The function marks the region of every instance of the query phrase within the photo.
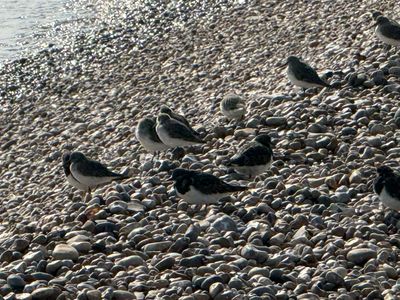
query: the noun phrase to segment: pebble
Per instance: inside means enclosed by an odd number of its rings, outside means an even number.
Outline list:
[[[135,255],[133,255],[121,259],[117,261],[116,260],[116,265],[119,265],[125,267],[129,267],[133,266],[133,267],[145,265],[145,261],[139,256]]]
[[[211,224],[212,227],[219,231],[235,231],[237,230],[237,226],[235,221],[230,217],[226,215],[218,218]]]
[[[347,257],[348,260],[357,265],[361,265],[365,264],[368,260],[372,258],[376,258],[377,254],[374,250],[366,248],[357,248],[359,249],[354,249],[348,252],[346,257]]]
[[[21,276],[12,274],[7,277],[7,283],[13,290],[18,291],[22,291],[26,284],[26,283],[22,277],[21,279]]]
[[[60,245],[56,245],[52,253],[53,258],[57,260],[69,259],[75,261],[79,258],[79,254],[77,250],[69,245],[65,244],[58,244]]]
[[[351,33],[370,20],[369,12],[397,6],[393,0],[383,3],[362,1],[355,6],[345,1],[270,2],[266,5],[261,1],[157,1],[149,3],[98,1],[95,18],[85,18],[85,29],[76,34],[62,34],[76,23],[65,24],[53,33],[64,37],[66,42],[52,45],[20,59],[4,63],[0,71],[0,90],[0,110],[4,119],[0,126],[0,196],[2,203],[0,210],[0,296],[6,299],[148,299],[177,300],[352,299],[395,298],[399,295],[397,251],[399,243],[396,231],[400,226],[396,213],[383,211],[372,188],[378,166],[385,164],[397,166],[399,155],[400,110],[398,106],[400,56],[394,52],[385,50],[377,39]],[[165,150],[153,157],[142,148],[135,137],[136,121],[146,115],[158,116],[160,104],[167,104],[176,112],[185,116],[205,141],[204,145]],[[179,198],[169,178],[172,170],[179,167],[211,173],[235,184],[247,185],[250,190],[234,194],[218,203],[201,207],[190,206]],[[61,165],[62,155],[68,151],[81,151],[104,162],[115,172],[129,172],[130,179],[97,187],[90,199],[83,199],[81,193],[67,183]],[[241,178],[224,164],[261,132],[267,132],[273,140],[274,159],[270,169],[255,179]],[[300,53],[336,88],[300,91],[289,83],[284,70],[276,68],[294,50],[311,46],[316,51]],[[226,120],[217,113],[219,101],[229,92],[240,92],[246,100],[247,116],[242,120]],[[351,11],[351,18],[339,18],[339,11]],[[296,32],[288,42],[287,32]],[[269,46],[262,44],[268,36]]]

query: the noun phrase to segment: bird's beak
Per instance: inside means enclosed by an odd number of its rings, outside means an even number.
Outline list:
[[[288,62],[286,62],[284,63],[280,65],[279,64],[277,68],[279,68],[280,69],[285,67],[286,65],[287,67]]]

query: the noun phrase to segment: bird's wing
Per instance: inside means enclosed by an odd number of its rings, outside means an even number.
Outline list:
[[[254,145],[254,144],[244,149],[237,155],[233,157],[230,161],[229,165],[244,166],[253,166],[266,164],[271,161],[272,157],[272,150],[268,147],[261,145]]]
[[[383,35],[388,36],[393,39],[400,40],[400,25],[396,24],[393,22],[386,24],[380,28]]]
[[[184,124],[185,126],[190,127],[191,127],[188,121],[184,116],[174,113],[173,113],[172,117],[178,121]]]
[[[177,114],[174,113],[173,115],[173,119],[174,119],[179,122],[180,122],[185,125],[185,126],[189,128],[189,130],[193,133],[191,134],[198,135],[198,132],[192,128],[192,127],[188,121],[184,116]]]
[[[158,135],[156,131],[156,122],[149,132],[151,140],[157,143],[162,143],[162,142]]]
[[[400,175],[399,177],[396,173],[395,175],[385,180],[385,188],[389,195],[395,198],[400,200]]]
[[[293,68],[293,71],[295,75],[299,80],[308,82],[313,83],[321,84],[322,85],[327,86],[328,84],[322,80],[314,69],[307,64],[302,62],[298,62],[301,63],[301,68]]]
[[[81,162],[77,164],[77,169],[81,174],[85,176],[102,177],[124,177],[124,175],[113,172],[108,170],[104,165],[99,162],[92,160],[86,160],[88,161]]]
[[[65,155],[63,157],[63,167],[65,175],[67,176],[71,174],[70,167],[71,163],[69,159],[69,156]]]
[[[192,177],[186,177],[181,179],[180,179],[175,183],[175,187],[178,192],[182,194],[184,194],[190,190],[190,185],[192,185]]]
[[[168,132],[172,138],[177,138],[192,142],[203,143],[204,143],[204,141],[194,134],[189,127],[186,126],[180,122],[175,120],[171,120],[166,124],[166,128]]]
[[[239,191],[247,189],[247,187],[238,186],[234,186],[229,184],[210,174],[206,174],[202,173],[203,174],[198,174],[194,175],[192,183],[195,188],[205,194],[224,193]]]
[[[384,178],[382,176],[378,176],[374,181],[373,186],[374,192],[379,195],[381,192],[384,186]]]

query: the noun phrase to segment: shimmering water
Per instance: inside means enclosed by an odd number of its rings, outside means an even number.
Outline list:
[[[0,0],[0,20],[1,24],[0,31],[0,64],[6,60],[14,59],[22,55],[36,50],[45,47],[50,43],[59,44],[59,40],[60,32],[66,31],[68,27],[82,19],[84,12],[79,11],[79,7],[75,6],[73,0]]]

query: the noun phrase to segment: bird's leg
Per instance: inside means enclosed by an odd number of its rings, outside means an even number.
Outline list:
[[[91,198],[91,193],[92,191],[90,187],[89,186],[85,199],[85,201],[88,202],[90,201],[92,197]]]

